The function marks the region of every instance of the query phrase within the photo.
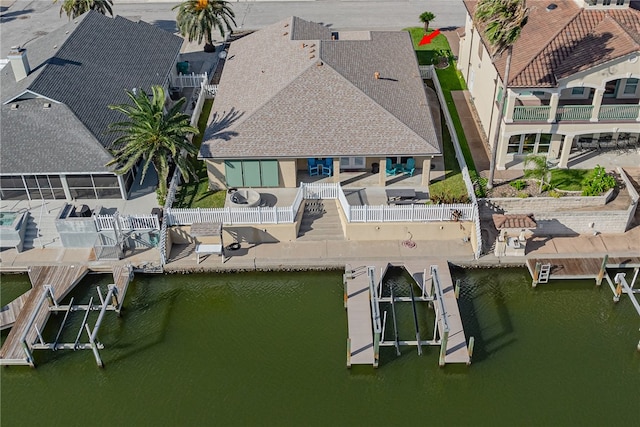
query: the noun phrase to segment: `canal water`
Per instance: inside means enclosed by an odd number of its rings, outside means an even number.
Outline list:
[[[453,270],[453,277],[461,279],[460,305],[467,334],[476,338],[472,365],[438,367],[438,348],[427,346],[419,357],[415,347],[405,347],[398,358],[393,348],[382,349],[380,368],[345,367],[347,326],[340,272],[212,274],[208,275],[137,275],[127,295],[123,318],[109,312],[98,336],[106,348],[100,352],[106,367],[99,370],[90,351],[37,353],[37,368],[11,367],[1,368],[1,425],[189,426],[210,425],[238,426],[479,425],[581,425],[637,425],[640,364],[638,318],[627,298],[614,305],[607,285],[597,289],[592,281],[555,282],[532,289],[527,271],[522,269]],[[110,279],[105,275],[89,275],[74,292],[75,301],[88,301],[99,284],[104,290]],[[26,276],[2,276],[2,305],[29,287]],[[398,304],[399,338],[415,339],[415,332],[411,304]],[[433,314],[420,305],[420,329],[424,339],[433,333]],[[388,277],[398,292],[408,285],[408,276],[396,270]],[[82,318],[74,315],[62,339],[73,342]],[[44,335],[55,336],[59,319],[53,318]],[[385,335],[392,336],[390,320]]]

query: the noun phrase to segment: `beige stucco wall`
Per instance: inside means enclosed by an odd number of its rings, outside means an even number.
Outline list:
[[[283,224],[232,225],[223,227],[223,242],[225,246],[233,242],[247,243],[251,244],[264,243],[270,243],[288,241],[294,241],[297,237],[299,225],[299,220],[295,223]],[[193,242],[194,238],[190,234],[191,227],[187,225],[185,226],[173,226],[168,229],[168,245],[169,251],[172,244],[185,244]],[[218,243],[219,239],[213,236],[209,237],[196,238],[199,243]]]
[[[483,45],[478,32],[473,29],[471,18],[467,13],[464,36],[461,40],[458,67],[465,78],[481,124],[491,143],[497,126],[497,114],[496,107],[497,85],[501,84],[496,70],[486,49]],[[501,125],[501,136],[498,143],[497,169],[504,169],[515,162],[522,161],[515,156],[507,153],[507,144],[510,136],[526,133],[548,133],[562,135],[576,135],[611,132],[615,127],[620,132],[638,133],[638,121],[614,122],[590,122],[570,123],[566,122],[554,123],[506,123]],[[573,87],[587,87],[603,90],[607,81],[630,78],[640,78],[640,55],[636,52],[623,57],[594,67],[558,81],[558,88],[541,88],[519,89],[515,92],[530,90],[548,92],[542,98],[549,99],[552,93],[565,94]],[[548,155],[552,158],[559,158],[560,140],[556,138],[556,143],[551,149],[555,151]],[[640,96],[640,85],[635,94],[628,95],[629,99]],[[522,97],[521,101],[526,102],[527,97]],[[518,94],[510,91],[513,97]]]
[[[207,168],[207,172],[209,180],[209,185],[211,189],[226,189],[225,172],[225,166],[223,160],[205,160]]]
[[[474,222],[458,222],[448,221],[444,222],[412,223],[410,222],[402,223],[347,223],[345,227],[345,236],[347,240],[365,241],[386,240],[424,240],[436,241],[443,240],[471,239],[475,229]]]

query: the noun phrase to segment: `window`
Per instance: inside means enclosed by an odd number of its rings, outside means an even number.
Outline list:
[[[507,148],[507,153],[517,155],[540,154],[544,154],[549,152],[551,143],[552,134],[523,134],[521,135],[514,135],[510,137]]]
[[[537,146],[536,152],[539,154],[542,153],[548,153],[551,143],[551,139],[552,135],[550,134],[540,134],[539,139]]]
[[[574,96],[580,96],[584,95],[584,87],[573,87],[572,90],[571,95]]]
[[[616,0],[616,4],[617,6],[621,6],[625,4],[625,0]]]
[[[498,103],[500,102],[502,98],[502,95],[503,89],[501,85],[498,89],[498,91],[496,97],[496,103]]]
[[[609,6],[611,4],[611,0],[603,0],[602,5],[605,6]]]
[[[623,93],[626,94],[634,94],[637,92],[639,79],[635,78],[628,78],[626,81]]]
[[[605,84],[605,88],[604,97],[611,98],[612,98],[616,97],[618,85],[620,81],[621,80],[611,80],[613,81],[609,81]]]

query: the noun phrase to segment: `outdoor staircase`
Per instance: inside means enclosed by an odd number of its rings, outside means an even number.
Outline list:
[[[338,208],[334,200],[328,200],[312,199],[305,201],[304,213],[301,222],[298,234],[298,241],[344,240],[344,235],[338,211]]]
[[[61,240],[55,225],[55,220],[59,212],[58,208],[48,211],[46,204],[43,210],[33,209],[27,220],[23,246],[23,250],[38,248],[43,248],[62,247]]]

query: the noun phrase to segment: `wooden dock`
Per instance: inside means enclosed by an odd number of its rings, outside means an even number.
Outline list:
[[[404,262],[403,265],[408,272],[420,286],[424,278],[425,267],[428,275],[430,274],[430,266],[434,265],[438,267],[438,274],[443,298],[442,301],[444,308],[443,313],[439,313],[438,323],[439,334],[442,338],[444,329],[444,320],[445,316],[449,329],[448,337],[446,341],[444,363],[462,363],[469,364],[470,360],[468,348],[454,287],[450,272],[449,266],[447,260],[430,260],[418,262]]]
[[[532,277],[534,277],[536,264],[545,265],[551,265],[550,270],[549,279],[554,280],[587,279],[597,279],[603,262],[604,257],[582,257],[578,258],[528,258],[526,261],[527,267]],[[635,268],[640,267],[640,257],[609,257],[606,263],[606,268],[619,268],[623,267],[630,268]]]
[[[347,311],[348,325],[348,343],[347,366],[356,365],[377,365],[374,349],[374,336],[372,328],[372,317],[370,287],[368,271],[369,266],[375,267],[375,277],[378,282],[386,270],[388,263],[373,262],[361,267],[355,268],[351,271],[347,270],[345,274],[345,303]]]
[[[42,330],[50,314],[48,305],[38,304],[45,290],[44,285],[51,285],[56,302],[60,302],[88,272],[88,268],[84,266],[40,266],[29,269],[29,277],[33,286],[20,311],[16,316],[13,326],[0,350],[0,365],[30,365],[23,348],[22,336],[25,336],[25,341],[30,344],[35,342],[37,338],[37,333],[34,327],[27,331],[31,318],[35,317],[34,323]]]
[[[112,273],[117,291],[117,297],[115,302],[114,300],[115,311],[119,313],[122,307],[126,294],[129,284],[133,276],[133,271],[131,265],[117,265],[112,268]]]
[[[11,328],[14,324],[18,315],[22,309],[29,297],[32,291],[31,288],[22,295],[0,309],[0,330]]]

